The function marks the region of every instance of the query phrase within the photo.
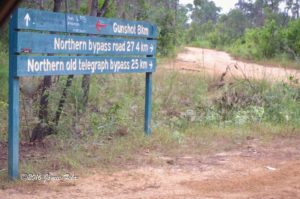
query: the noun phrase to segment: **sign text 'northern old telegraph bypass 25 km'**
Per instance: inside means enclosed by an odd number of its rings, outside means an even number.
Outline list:
[[[29,9],[17,9],[12,16],[10,23],[9,36],[10,34],[9,49],[9,106],[8,151],[8,174],[11,179],[17,179],[19,175],[19,107],[19,95],[20,87],[19,78],[29,76],[73,75],[92,74],[125,73],[145,73],[145,115],[144,130],[146,135],[151,135],[151,106],[152,84],[152,74],[156,69],[156,58],[157,38],[158,34],[156,26],[147,22],[139,21],[131,21],[119,19],[112,19],[77,15],[66,13],[57,13],[45,11]]]
[[[39,56],[30,57],[24,56],[18,56],[17,61],[18,69],[16,72],[18,77],[25,76],[52,75],[58,75],[62,74],[67,75],[74,74],[81,74],[114,73],[127,73],[142,72],[146,72],[153,69],[155,61],[155,58],[116,58],[94,57],[86,57],[74,56],[72,57],[68,56],[64,56],[59,57],[51,56],[48,57],[44,56],[39,57]]]

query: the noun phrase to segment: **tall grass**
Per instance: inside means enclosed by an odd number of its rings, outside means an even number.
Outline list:
[[[298,84],[276,83],[271,84],[264,82],[251,82],[240,80],[226,84],[221,88],[207,89],[216,82],[212,79],[206,79],[201,75],[186,73],[181,73],[165,69],[160,69],[154,74],[153,89],[153,118],[152,123],[154,129],[165,128],[172,129],[171,131],[181,131],[194,126],[238,126],[256,123],[257,124],[267,123],[299,125],[300,105],[300,90]],[[143,74],[124,75],[109,75],[93,76],[88,105],[84,113],[81,103],[81,77],[76,77],[70,89],[58,129],[60,134],[65,138],[70,137],[94,136],[98,137],[109,136],[123,129],[126,133],[142,131],[143,127],[145,78]],[[33,128],[37,124],[38,99],[31,100],[30,111],[24,108],[30,99],[25,95],[21,97],[26,102],[21,104],[21,130],[23,134]],[[50,118],[54,116],[61,93],[65,83],[66,77],[60,77],[50,92],[49,107]],[[7,103],[1,100],[0,105],[1,116],[2,138],[5,131]],[[29,137],[23,136],[24,140]]]
[[[242,79],[226,84],[222,87],[213,87],[217,80],[193,73],[184,73],[160,68],[154,73],[153,90],[153,116],[152,120],[153,136],[145,137],[143,133],[144,111],[145,74],[100,75],[92,77],[88,107],[83,111],[81,103],[81,76],[75,77],[72,86],[69,90],[67,100],[58,128],[58,134],[48,137],[45,141],[48,151],[45,158],[22,159],[22,171],[27,172],[56,170],[61,171],[86,167],[93,167],[102,166],[119,165],[131,163],[138,164],[144,161],[153,161],[153,159],[139,160],[139,155],[148,151],[154,151],[153,156],[157,153],[175,154],[208,152],[212,150],[228,150],[236,144],[243,144],[249,136],[271,137],[278,134],[282,135],[299,133],[300,115],[300,89],[298,84],[276,83],[271,84],[266,82],[254,81],[249,82]],[[35,98],[32,102],[30,113],[21,107],[21,136],[37,124],[38,104],[39,100]],[[63,88],[67,77],[60,77],[58,82],[54,77],[54,85],[50,93],[49,105],[50,117],[53,117]],[[2,127],[1,132],[1,141],[6,141],[6,129]],[[1,125],[7,123],[6,119],[2,115]],[[30,101],[28,96],[23,95],[23,99],[27,99],[25,105]],[[22,141],[27,141],[27,136],[22,136]],[[7,103],[3,111],[7,109]],[[20,103],[23,108],[24,103]]]
[[[4,51],[0,50],[0,83],[1,87],[0,92],[0,133],[1,131],[0,140],[6,138],[7,126],[7,118],[8,98],[8,53]],[[0,44],[0,49],[4,48],[3,47],[1,41]]]

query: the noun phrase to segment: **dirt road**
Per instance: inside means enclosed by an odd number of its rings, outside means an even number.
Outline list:
[[[145,153],[139,157],[135,157],[141,159],[141,165],[128,166],[122,167],[114,171],[94,170],[85,175],[79,175],[77,180],[67,180],[59,181],[55,180],[35,183],[25,182],[20,185],[10,189],[0,190],[1,199],[101,199],[195,199],[272,199],[296,199],[300,198],[300,136],[274,140],[269,144],[263,144],[256,140],[250,140],[238,149],[228,151],[205,156],[195,155],[191,155],[175,157],[166,157],[154,151]]]
[[[208,49],[195,48],[191,47],[186,47],[183,52],[179,53],[177,57],[176,61],[173,65],[169,65],[166,67],[174,67],[178,69],[184,70],[197,71],[203,71],[210,74],[215,75],[219,75],[223,73],[228,69],[228,75],[235,77],[246,77],[250,79],[264,79],[274,81],[285,81],[292,76],[297,79],[300,79],[300,74],[298,70],[280,68],[276,67],[266,66],[238,61],[233,58],[228,54],[224,52]]]

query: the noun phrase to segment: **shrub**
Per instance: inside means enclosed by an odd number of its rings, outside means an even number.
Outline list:
[[[288,53],[292,53],[294,57],[295,55],[300,55],[300,19],[297,20],[289,22],[287,29],[284,32],[284,37],[286,40],[286,46],[284,47],[285,49]]]

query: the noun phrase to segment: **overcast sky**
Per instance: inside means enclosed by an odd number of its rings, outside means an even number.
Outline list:
[[[214,1],[217,6],[222,8],[222,13],[228,13],[229,10],[233,8],[234,8],[235,3],[239,0],[211,0]],[[179,0],[180,4],[186,4],[190,3],[193,4],[193,0]]]

